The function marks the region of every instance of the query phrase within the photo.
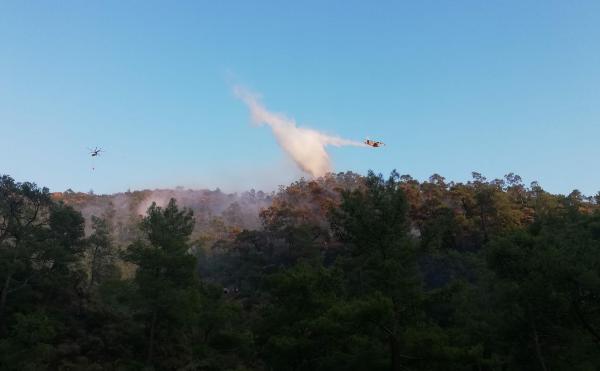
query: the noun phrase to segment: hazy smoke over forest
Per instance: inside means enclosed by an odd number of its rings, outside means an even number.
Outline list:
[[[232,229],[256,229],[260,227],[259,211],[271,205],[272,193],[252,190],[239,193],[223,193],[219,189],[213,190],[203,189],[195,190],[180,188],[176,189],[161,189],[137,191],[107,195],[93,195],[69,191],[62,193],[53,193],[53,199],[63,201],[80,211],[86,220],[86,233],[91,233],[91,215],[108,218],[113,230],[113,235],[117,243],[124,246],[134,240],[138,235],[138,224],[152,203],[156,203],[160,207],[166,206],[171,198],[176,199],[178,206],[191,209],[194,213],[195,225],[193,237],[208,236],[214,239],[224,238]]]
[[[308,128],[298,127],[295,121],[281,114],[271,112],[264,107],[256,94],[249,91],[237,85],[234,89],[235,94],[247,105],[251,113],[252,121],[258,124],[267,124],[273,132],[279,144],[284,150],[294,161],[299,167],[303,171],[315,177],[322,176],[332,170],[331,161],[325,147],[329,145],[338,147],[343,146],[365,146],[361,142],[345,139],[335,136],[331,136]]]

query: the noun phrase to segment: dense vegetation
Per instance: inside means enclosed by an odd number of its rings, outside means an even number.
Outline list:
[[[260,225],[252,230],[244,226],[243,207],[227,207],[228,225],[240,224],[227,233],[206,238],[193,225],[207,222],[173,199],[161,207],[151,204],[144,217],[116,220],[112,211],[83,216],[73,201],[76,195],[52,197],[48,190],[4,176],[0,180],[0,370],[545,370],[597,370],[600,362],[600,195],[588,199],[576,191],[566,196],[549,194],[536,184],[526,187],[514,173],[490,182],[476,172],[469,183],[449,183],[436,174],[424,183],[393,173],[387,178],[370,173],[366,178],[344,172],[312,181],[302,180],[279,190],[260,213]]]

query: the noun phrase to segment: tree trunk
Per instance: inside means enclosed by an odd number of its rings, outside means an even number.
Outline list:
[[[7,275],[5,282],[2,288],[2,291],[0,297],[0,333],[4,332],[3,331],[4,325],[4,313],[6,305],[7,300],[8,292],[10,288],[10,282],[12,278],[12,273],[11,273]]]
[[[150,331],[150,334],[148,350],[146,363],[148,367],[152,366],[152,362],[154,343],[155,334],[155,330],[157,318],[157,313],[156,308],[153,312]]]
[[[91,259],[90,274],[90,278],[88,288],[88,290],[92,288],[93,287],[96,276],[96,267],[97,251],[97,247],[95,247],[93,251]]]
[[[394,371],[400,371],[403,369],[401,363],[400,343],[399,343],[398,339],[394,336],[390,336],[389,340],[390,344],[391,362],[391,370]]]
[[[573,306],[575,313],[577,317],[581,322],[584,328],[593,336],[596,343],[600,345],[600,335],[591,325],[585,318],[579,307],[579,306],[576,300],[573,301]]]
[[[541,368],[543,371],[547,371],[547,366],[546,368],[545,362],[542,355],[541,348],[537,331],[535,324],[535,321],[532,321],[533,329],[533,335],[535,347],[536,355],[540,364]]]
[[[15,273],[14,269],[11,273],[10,269],[4,284],[2,290],[0,297],[0,334],[2,334],[4,330],[4,314],[7,301],[8,294],[10,289],[10,281]],[[19,244],[20,239],[18,235],[15,235],[15,245],[13,249],[12,266],[11,270],[16,266],[18,254],[17,248]]]
[[[481,215],[480,220],[481,227],[484,237],[484,242],[488,242],[489,240],[487,228],[487,222],[485,213],[483,205],[481,203],[480,207],[480,211]]]

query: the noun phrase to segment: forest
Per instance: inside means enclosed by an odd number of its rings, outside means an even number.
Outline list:
[[[252,190],[239,195],[212,191],[150,191],[137,191],[114,195],[68,192],[54,193],[33,183],[17,181],[6,174],[0,178],[0,370],[297,370],[466,370],[598,370],[600,363],[600,193],[590,197],[574,191],[567,195],[550,194],[535,182],[526,186],[517,174],[491,180],[476,172],[468,182],[451,182],[436,174],[422,182],[392,170],[390,175],[338,173],[311,180],[301,179],[270,194]]]

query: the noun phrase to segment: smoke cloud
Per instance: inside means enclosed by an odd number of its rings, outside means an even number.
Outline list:
[[[244,102],[250,110],[252,121],[260,125],[267,124],[271,129],[279,144],[283,149],[293,160],[301,170],[315,177],[319,177],[324,175],[332,170],[330,157],[326,150],[326,146],[330,145],[338,147],[345,146],[357,146],[361,147],[365,146],[363,143],[325,134],[312,129],[302,127],[298,127],[295,121],[281,114],[268,111],[262,104],[256,94],[249,91],[239,86],[234,87],[235,95]]]

